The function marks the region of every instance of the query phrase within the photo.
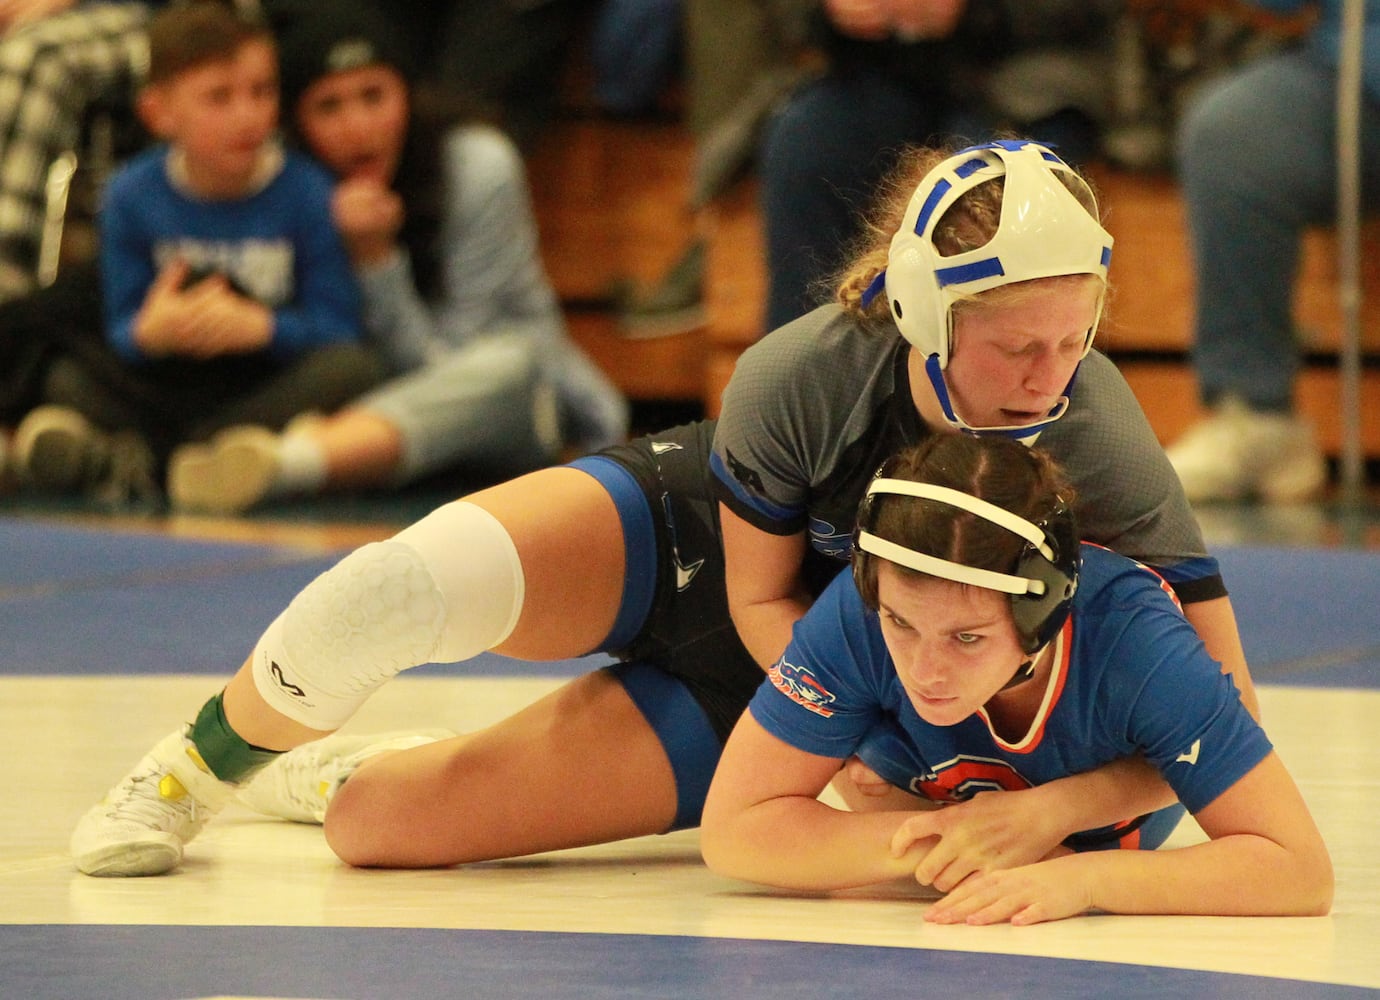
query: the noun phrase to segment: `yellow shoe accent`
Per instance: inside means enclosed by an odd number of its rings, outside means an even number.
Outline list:
[[[160,797],[170,801],[178,801],[187,796],[188,792],[183,784],[172,773],[166,773],[160,779],[158,785]]]
[[[204,760],[195,746],[189,744],[186,748],[186,754],[203,773],[212,774],[211,770]]]

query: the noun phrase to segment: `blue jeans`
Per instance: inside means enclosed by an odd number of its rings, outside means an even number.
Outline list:
[[[828,284],[845,264],[849,244],[860,234],[860,215],[871,208],[880,181],[896,163],[896,155],[904,146],[959,139],[970,142],[983,141],[996,123],[979,106],[965,106],[940,93],[926,93],[882,74],[865,72],[836,72],[803,87],[773,117],[764,131],[759,164],[760,190],[769,274],[766,329],[771,330],[803,314],[832,292]],[[1075,163],[1095,151],[1096,131],[1091,122],[1076,113],[1063,113],[1028,127],[1031,136],[1058,145],[1062,155]]]
[[[677,74],[681,61],[683,11],[681,0],[602,0],[591,31],[590,47],[596,99],[602,108],[614,114],[636,114],[654,107],[661,94]]]
[[[1292,409],[1292,388],[1301,359],[1292,319],[1292,303],[1303,229],[1336,222],[1336,95],[1334,70],[1298,49],[1262,59],[1209,88],[1182,122],[1178,139],[1179,174],[1185,201],[1196,279],[1195,364],[1204,400],[1213,405],[1225,394],[1235,394],[1254,409],[1283,412]],[[1363,201],[1372,209],[1380,192],[1380,104],[1363,97],[1361,130]]]

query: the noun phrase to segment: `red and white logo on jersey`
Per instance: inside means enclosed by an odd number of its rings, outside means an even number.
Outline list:
[[[1031,784],[1003,760],[961,754],[935,767],[931,775],[914,778],[910,790],[933,801],[946,802],[964,802],[983,791],[1017,791],[1031,788]]]
[[[768,669],[768,677],[772,684],[790,699],[810,711],[828,719],[834,714],[829,705],[836,701],[836,696],[823,687],[815,675],[806,667],[789,664],[784,658]]]

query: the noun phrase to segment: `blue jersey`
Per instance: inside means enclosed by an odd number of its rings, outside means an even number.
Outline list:
[[[903,689],[884,643],[877,613],[865,607],[849,572],[840,574],[796,627],[790,645],[750,704],[753,717],[772,734],[803,751],[841,759],[857,755],[890,783],[935,802],[961,802],[982,791],[1023,789],[1089,770],[1139,752],[1156,767],[1191,812],[1206,806],[1270,754],[1271,745],[1184,617],[1164,580],[1146,568],[1106,549],[1085,544],[1073,611],[1054,647],[1054,663],[1040,708],[1026,733],[997,735],[981,711],[955,726],[934,726],[921,720]],[[1182,813],[1177,806],[1158,815],[1122,846],[1158,847]],[[1097,831],[1069,842],[1076,847],[1115,842],[1115,831]]]

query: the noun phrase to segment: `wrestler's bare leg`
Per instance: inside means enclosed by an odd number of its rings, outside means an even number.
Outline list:
[[[428,867],[516,856],[664,832],[674,820],[677,804],[674,774],[659,739],[618,680],[602,669],[582,676],[489,729],[369,759],[337,791],[327,811],[325,827],[328,843],[342,859],[352,864],[391,867]]]

